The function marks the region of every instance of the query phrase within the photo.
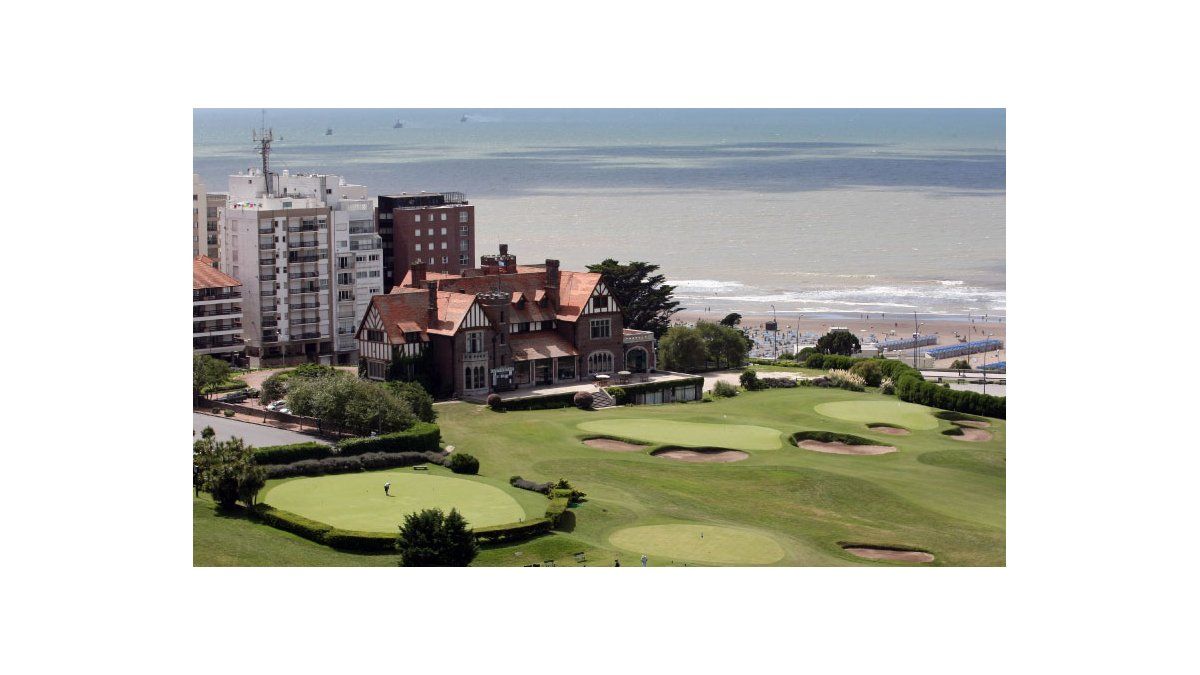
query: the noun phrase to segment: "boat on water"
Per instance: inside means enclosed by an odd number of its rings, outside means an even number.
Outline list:
[[[326,136],[330,136],[333,135],[333,130],[331,127],[326,129],[325,134]]]
[[[400,129],[404,127],[404,123],[399,120],[398,120],[394,123],[393,128],[396,129]]]

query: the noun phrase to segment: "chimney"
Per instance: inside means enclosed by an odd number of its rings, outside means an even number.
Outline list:
[[[506,256],[508,253],[508,244],[499,244],[499,254],[502,256]]]
[[[431,325],[438,320],[437,295],[437,283],[433,281],[426,282],[428,296],[427,307],[429,315],[429,321]]]
[[[557,310],[559,306],[559,260],[553,259],[546,259],[545,264],[545,284],[546,294],[551,307]]]
[[[410,267],[412,279],[411,280],[411,287],[416,288],[421,288],[424,284],[426,276],[426,264],[423,260],[419,260],[411,263]]]

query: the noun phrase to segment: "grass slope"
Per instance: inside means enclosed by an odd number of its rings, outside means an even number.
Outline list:
[[[777,430],[765,427],[720,423],[701,423],[639,418],[617,418],[585,422],[578,425],[583,431],[620,437],[652,443],[691,446],[718,447],[750,451],[764,449],[775,449],[781,446],[780,434]]]
[[[761,533],[775,541],[785,553],[774,565],[832,565],[889,566],[906,564],[860,559],[840,549],[838,540],[930,550],[938,559],[929,565],[1005,565],[1005,421],[991,420],[992,440],[967,447],[940,432],[952,425],[919,406],[906,410],[893,397],[813,387],[750,392],[716,402],[634,407],[595,412],[568,409],[496,413],[476,404],[458,403],[437,406],[445,442],[480,458],[482,475],[473,479],[504,487],[512,474],[540,482],[566,477],[589,494],[586,502],[571,510],[575,518],[568,531],[522,543],[485,550],[475,562],[479,565],[521,565],[556,559],[560,565],[577,566],[571,554],[584,551],[588,564],[610,565],[618,555],[626,566],[637,565],[638,553],[620,550],[609,538],[624,528],[672,524],[723,526]],[[643,453],[611,453],[580,444],[581,423],[626,419],[607,435],[630,437],[630,420],[710,425],[733,424],[771,429],[778,440],[798,431],[826,431],[852,434],[899,448],[899,453],[858,457],[806,452],[777,440],[774,447],[751,450],[749,459],[731,464],[689,464],[665,462]],[[341,554],[250,522],[216,522],[199,514],[196,521],[196,564],[376,564],[378,557]],[[902,420],[873,415],[860,421],[829,417],[817,411],[819,405],[843,402],[854,404],[876,402],[901,413]],[[872,431],[864,423],[889,421],[914,430],[909,436],[891,436]],[[724,445],[703,434],[694,445]],[[932,427],[913,423],[912,416],[932,421]],[[256,537],[250,544],[234,538]]]

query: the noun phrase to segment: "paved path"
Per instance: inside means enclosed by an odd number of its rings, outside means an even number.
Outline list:
[[[220,417],[194,412],[193,416],[194,438],[199,438],[200,431],[206,426],[211,426],[216,433],[218,440],[226,440],[234,435],[242,438],[247,444],[260,447],[265,446],[299,443],[314,441],[325,442],[322,438],[311,435]]]

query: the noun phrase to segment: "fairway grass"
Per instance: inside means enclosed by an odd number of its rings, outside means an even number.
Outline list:
[[[340,528],[349,530],[394,533],[408,514],[430,508],[438,508],[447,513],[455,507],[472,528],[518,522],[526,517],[526,512],[514,498],[497,487],[474,481],[413,471],[409,469],[332,475],[289,479],[270,487],[259,500],[271,506]],[[384,496],[383,484],[391,482],[391,496]]]
[[[771,450],[781,448],[780,431],[766,427],[744,425],[684,422],[658,419],[621,418],[583,422],[577,426],[587,432],[609,435],[652,443],[691,446],[719,447],[740,450]]]
[[[836,419],[866,424],[875,423],[886,423],[913,430],[930,430],[938,427],[938,420],[933,414],[935,410],[925,406],[897,401],[860,400],[823,403],[816,406],[815,411],[822,415]]]
[[[693,524],[668,524],[632,527],[618,530],[609,537],[610,544],[638,556],[646,554],[653,565],[657,559],[665,558],[671,562],[678,560],[735,565],[762,565],[774,563],[782,559],[785,553],[781,546],[770,537],[746,530],[725,527]]]

